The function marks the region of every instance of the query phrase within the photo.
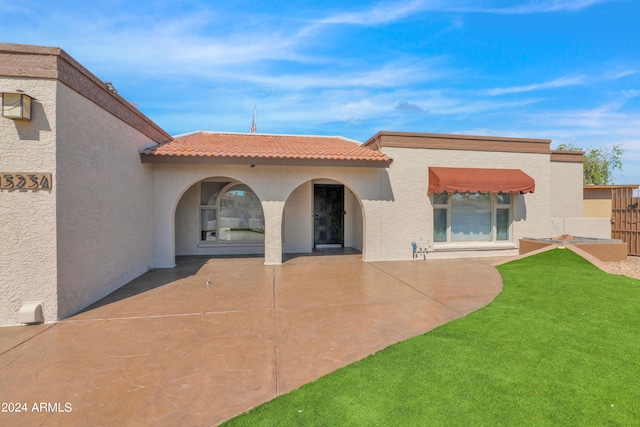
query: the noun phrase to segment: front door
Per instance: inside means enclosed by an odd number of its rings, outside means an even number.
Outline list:
[[[344,247],[344,186],[331,184],[314,184],[314,248]]]

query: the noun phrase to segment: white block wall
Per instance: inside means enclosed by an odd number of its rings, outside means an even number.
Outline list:
[[[56,216],[58,181],[56,162],[56,129],[57,121],[55,105],[58,88],[54,80],[45,80],[2,78],[0,82],[0,92],[20,89],[35,99],[32,104],[32,121],[12,120],[0,116],[0,172],[52,172],[53,189],[49,191],[22,191],[0,190],[0,325],[18,325],[18,311],[25,302],[42,302],[45,319],[50,321],[57,319],[57,231]]]
[[[63,84],[58,83],[57,130],[58,149],[56,153],[57,169],[57,253],[59,317],[66,317],[151,269],[152,167],[140,162],[139,149],[150,144],[150,139]]]

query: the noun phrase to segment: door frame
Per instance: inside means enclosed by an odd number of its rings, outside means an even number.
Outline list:
[[[313,234],[313,249],[322,249],[344,247],[345,234],[345,210],[344,212],[345,204],[345,185],[338,183],[333,184],[315,183],[313,185],[313,194],[312,199],[313,211],[312,220],[313,224],[312,228]],[[340,188],[341,194],[340,219],[341,223],[339,228],[340,230],[340,234],[337,239],[340,243],[318,243],[317,234],[317,221],[316,219],[319,213],[316,206],[317,188],[326,187]]]

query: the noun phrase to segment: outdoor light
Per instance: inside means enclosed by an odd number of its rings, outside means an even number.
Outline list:
[[[31,104],[32,98],[24,93],[15,92],[17,93],[2,93],[2,116],[11,119],[22,119],[31,120]]]

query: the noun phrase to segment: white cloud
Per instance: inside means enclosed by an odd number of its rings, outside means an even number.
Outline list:
[[[135,4],[127,8],[108,5],[104,7],[87,8],[68,6],[52,7],[49,15],[22,17],[33,22],[28,29],[17,26],[17,31],[11,32],[24,43],[42,44],[41,39],[50,40],[47,44],[61,47],[92,70],[96,69],[153,75],[162,74],[199,74],[203,71],[227,69],[234,66],[246,66],[263,61],[294,61],[300,63],[310,63],[318,60],[309,55],[301,54],[309,41],[308,35],[300,34],[300,28],[310,25],[300,20],[296,25],[281,25],[282,18],[274,16],[272,20],[253,14],[227,16],[204,6],[196,11],[178,9],[171,14],[156,10],[155,6]],[[77,25],[88,21],[92,25]]]
[[[576,11],[588,8],[606,1],[600,0],[552,0],[552,1],[529,3],[524,5],[502,9],[497,9],[495,13],[516,14],[523,14],[544,13],[570,11]]]
[[[398,21],[418,13],[427,12],[457,12],[495,14],[533,14],[572,11],[578,11],[612,0],[551,0],[527,2],[519,5],[504,7],[492,7],[490,1],[483,6],[478,6],[478,0],[452,0],[448,1],[432,0],[413,0],[405,2],[397,3],[391,2],[378,4],[371,8],[347,12],[340,12],[330,15],[325,18],[315,21],[315,25],[334,25],[339,24],[369,26],[378,26]]]
[[[89,57],[91,61],[108,62],[120,57],[118,62],[148,73],[177,74],[205,74],[209,71],[219,70],[229,66],[244,65],[266,60],[293,60],[302,61],[301,56],[296,54],[295,40],[288,36],[275,33],[267,34],[257,34],[245,33],[229,35],[225,37],[216,36],[212,37],[199,36],[188,30],[183,31],[178,25],[172,28],[157,28],[141,31],[128,29],[120,32],[112,32],[108,30],[101,34],[96,34],[92,40],[79,43],[69,39],[69,47],[85,58]]]
[[[486,91],[487,94],[492,96],[526,92],[547,89],[556,88],[579,85],[584,83],[586,79],[586,76],[582,75],[581,76],[571,77],[564,77],[546,82],[527,85],[491,89]]]
[[[315,88],[389,88],[405,86],[411,84],[424,82],[454,75],[455,71],[448,69],[439,58],[424,60],[416,62],[410,61],[400,61],[384,64],[376,68],[361,70],[355,65],[340,67],[332,67],[325,71],[317,69],[311,72],[300,71],[295,74],[269,74],[249,72],[242,72],[226,76],[228,80],[244,81],[274,88],[285,89],[290,91],[297,90],[307,90]]]
[[[520,122],[518,132],[519,136],[537,138],[552,138],[552,148],[561,143],[572,143],[583,148],[610,147],[615,144],[621,144],[623,149],[623,172],[615,175],[624,178],[620,181],[617,177],[615,182],[640,183],[640,142],[637,137],[640,133],[640,117],[636,112],[625,110],[623,101],[614,101],[588,109],[539,112],[529,114],[530,125],[526,127]],[[501,135],[509,135],[512,130],[499,128],[494,131]]]
[[[479,7],[475,5],[469,6],[464,5],[456,6],[452,6],[447,9],[451,11],[475,13],[500,14],[511,14],[515,15],[560,12],[573,12],[589,8],[593,6],[611,1],[612,0],[547,0],[543,1],[535,1],[513,6],[505,7],[490,7],[492,6]]]
[[[614,72],[609,74],[605,76],[605,79],[614,80],[622,79],[623,78],[634,75],[640,72],[640,70],[630,69],[631,70],[626,70]]]
[[[398,3],[380,4],[370,9],[354,12],[345,12],[332,15],[320,20],[316,21],[319,24],[350,24],[372,26],[393,22],[424,10],[427,6],[428,2],[420,0],[415,0],[410,2]]]
[[[452,49],[448,55],[424,59],[425,43],[450,30],[464,29],[468,14],[531,14],[577,12],[605,2],[597,0],[568,1],[426,0],[387,1],[351,8],[344,1],[338,10],[313,10],[303,4],[295,13],[274,13],[274,7],[239,14],[235,6],[216,8],[204,2],[196,7],[182,4],[169,16],[166,3],[104,3],[99,6],[77,3],[61,4],[46,15],[25,12],[36,8],[36,2],[8,14],[16,22],[9,30],[17,42],[42,44],[42,39],[61,47],[102,79],[113,81],[124,96],[139,104],[142,111],[174,134],[198,129],[248,131],[254,104],[258,105],[258,132],[343,134],[355,138],[368,138],[381,128],[412,131],[469,133],[511,136],[553,138],[555,143],[566,141],[585,146],[622,142],[628,150],[624,156],[640,156],[637,101],[626,101],[640,97],[637,87],[638,63],[632,58],[613,58],[607,63],[580,65],[580,72],[559,77],[542,75],[534,82],[518,80],[510,86],[479,90],[477,76],[501,77],[479,64],[455,69],[456,60],[463,64],[468,51]],[[438,14],[429,40],[418,40],[423,50],[410,56],[388,51],[364,52],[353,57],[337,38],[352,31],[336,25],[364,27],[384,25]],[[537,91],[568,87],[585,85],[584,95],[575,107],[560,111],[549,111],[550,106],[568,105],[577,100],[560,98],[554,91],[545,92],[546,104],[541,104]],[[420,114],[405,114],[406,109],[423,110]],[[398,51],[410,51],[412,46],[398,47]],[[307,16],[321,16],[319,20],[308,20]],[[0,0],[0,12],[7,10]],[[600,102],[596,108],[582,108]]]
[[[611,0],[554,0],[545,2],[538,5],[535,2],[528,7],[533,11],[538,10],[542,12],[572,11],[588,8],[598,4],[604,3]]]

